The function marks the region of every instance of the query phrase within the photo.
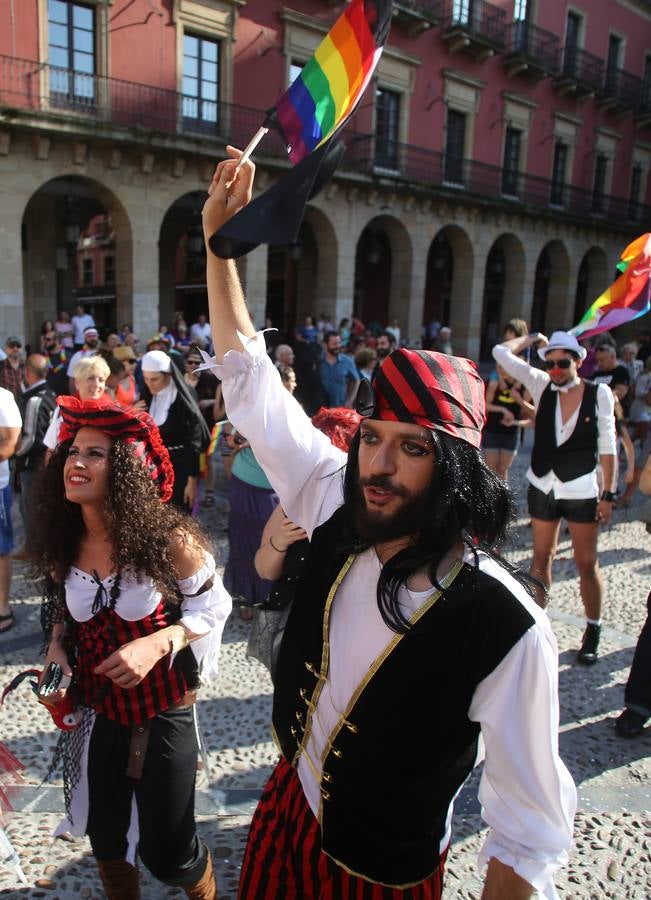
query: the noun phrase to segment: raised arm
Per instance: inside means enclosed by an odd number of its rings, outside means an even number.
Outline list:
[[[297,402],[282,385],[278,371],[268,357],[263,336],[255,334],[234,263],[216,258],[208,245],[211,235],[248,203],[251,197],[254,168],[249,161],[236,173],[236,161],[241,154],[229,146],[230,158],[217,166],[203,211],[203,225],[207,248],[207,279],[211,325],[216,362],[211,368],[221,381],[227,418],[248,440],[258,462],[264,470],[289,517],[311,535],[315,527],[327,520],[343,501],[341,474],[346,458],[311,422]]]
[[[209,302],[209,312],[214,350],[217,362],[221,362],[225,353],[231,350],[242,351],[242,344],[237,335],[238,331],[246,337],[253,337],[255,333],[246,305],[234,260],[224,260],[214,255],[208,247],[207,258],[207,286]],[[249,160],[235,173],[240,152],[229,146],[227,150],[231,158],[218,163],[208,192],[209,196],[204,205],[202,213],[204,235],[207,246],[211,236],[250,201],[252,194],[255,165]]]

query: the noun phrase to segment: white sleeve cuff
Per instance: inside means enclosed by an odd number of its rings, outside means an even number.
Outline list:
[[[224,381],[239,374],[243,374],[260,363],[261,359],[267,355],[266,344],[264,338],[264,331],[258,331],[254,337],[248,338],[237,330],[237,335],[242,345],[242,352],[230,350],[224,355],[222,364],[218,364],[215,357],[212,357],[207,353],[199,348],[199,352],[204,362],[194,370],[195,372],[206,371],[211,371],[220,381]]]
[[[553,877],[556,870],[567,863],[568,855],[566,851],[560,851],[553,857],[546,860],[539,860],[526,855],[528,850],[498,834],[492,830],[488,835],[478,857],[479,868],[483,869],[488,863],[491,858],[496,858],[505,865],[511,867],[519,876],[533,886],[545,900],[558,900],[558,895],[553,881]]]

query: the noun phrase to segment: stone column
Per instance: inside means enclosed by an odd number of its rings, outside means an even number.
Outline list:
[[[119,328],[123,322],[130,322],[135,333],[139,335],[141,349],[145,349],[147,339],[158,330],[160,324],[159,293],[159,239],[162,221],[166,207],[156,205],[148,193],[145,185],[131,184],[115,191],[123,209],[112,211],[113,216],[118,216],[118,222],[114,221],[116,236],[116,315]]]
[[[323,298],[326,303],[323,311],[329,313],[332,317],[332,322],[336,325],[344,318],[352,318],[353,313],[356,252],[356,244],[344,237],[338,243],[338,254],[335,293],[332,298]]]
[[[5,338],[12,333],[29,339],[32,324],[25,321],[24,308],[23,264],[21,246],[21,228],[23,212],[27,198],[8,185],[6,193],[0,186],[0,270],[3,276],[0,280],[0,334]],[[43,294],[47,293],[43,285]]]
[[[425,286],[427,271],[427,262],[430,243],[430,235],[423,229],[414,229],[412,233],[412,255],[411,276],[409,284],[404,286],[404,293],[396,299],[400,302],[392,305],[390,312],[390,318],[396,317],[399,321],[402,333],[403,342],[420,343],[422,335],[422,327],[425,297]]]
[[[238,270],[241,279],[248,308],[253,318],[255,326],[258,330],[264,327],[267,293],[268,249],[267,245],[260,245],[236,262]]]
[[[452,344],[456,355],[463,356],[478,361],[480,350],[486,263],[489,251],[494,241],[493,236],[479,238],[480,229],[470,233],[471,246],[460,249],[453,242],[454,256],[454,271],[452,292],[450,326],[452,330]]]

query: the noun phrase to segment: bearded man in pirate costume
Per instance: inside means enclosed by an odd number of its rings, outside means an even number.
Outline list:
[[[191,899],[208,900],[217,896],[212,863],[206,846],[197,838],[194,816],[194,793],[197,745],[193,707],[198,682],[215,675],[223,627],[232,603],[220,580],[207,541],[194,522],[167,503],[172,495],[173,469],[155,423],[147,413],[124,409],[113,401],[59,397],[62,422],[58,444],[44,472],[33,553],[46,584],[42,615],[47,644],[44,671],[54,662],[63,673],[62,687],[47,696],[47,703],[62,703],[71,691],[83,715],[77,729],[63,733],[58,747],[63,766],[67,818],[57,830],[89,835],[107,897],[131,900],[139,897],[136,848],[144,865],[162,882],[180,887]]]
[[[208,363],[221,380],[229,419],[247,437],[289,517],[308,532],[310,546],[279,653],[274,694],[273,730],[281,758],[265,789],[252,822],[240,883],[240,898],[439,898],[449,840],[452,802],[478,758],[480,733],[486,750],[480,797],[491,830],[481,854],[488,867],[483,898],[528,898],[536,888],[547,898],[556,897],[552,872],[567,859],[576,799],[574,784],[558,755],[557,647],[546,615],[520,580],[487,549],[501,539],[512,510],[508,488],[485,467],[478,450],[484,418],[483,385],[472,362],[431,352],[400,349],[390,355],[357,405],[364,419],[347,456],[318,431],[282,386],[260,335],[255,336],[233,262],[216,258],[209,249],[207,277],[216,360]],[[235,169],[239,152],[229,147],[231,159],[218,165],[202,215],[206,240],[251,199],[253,165]]]

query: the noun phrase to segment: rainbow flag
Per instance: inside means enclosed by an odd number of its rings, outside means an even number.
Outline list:
[[[295,165],[328,139],[350,116],[365,90],[378,62],[389,32],[392,13],[392,0],[352,0],[318,47],[314,54],[265,120],[264,127],[275,127],[281,132],[291,162]]]
[[[585,339],[628,323],[650,311],[651,307],[651,283],[650,279],[651,261],[651,234],[646,233],[627,246],[621,255],[618,267],[623,273],[618,279],[597,298],[578,324],[570,329],[570,333],[581,339]]]
[[[226,419],[214,424],[211,434],[211,440],[206,452],[206,456],[209,457],[214,453],[225,426],[229,422]]]

